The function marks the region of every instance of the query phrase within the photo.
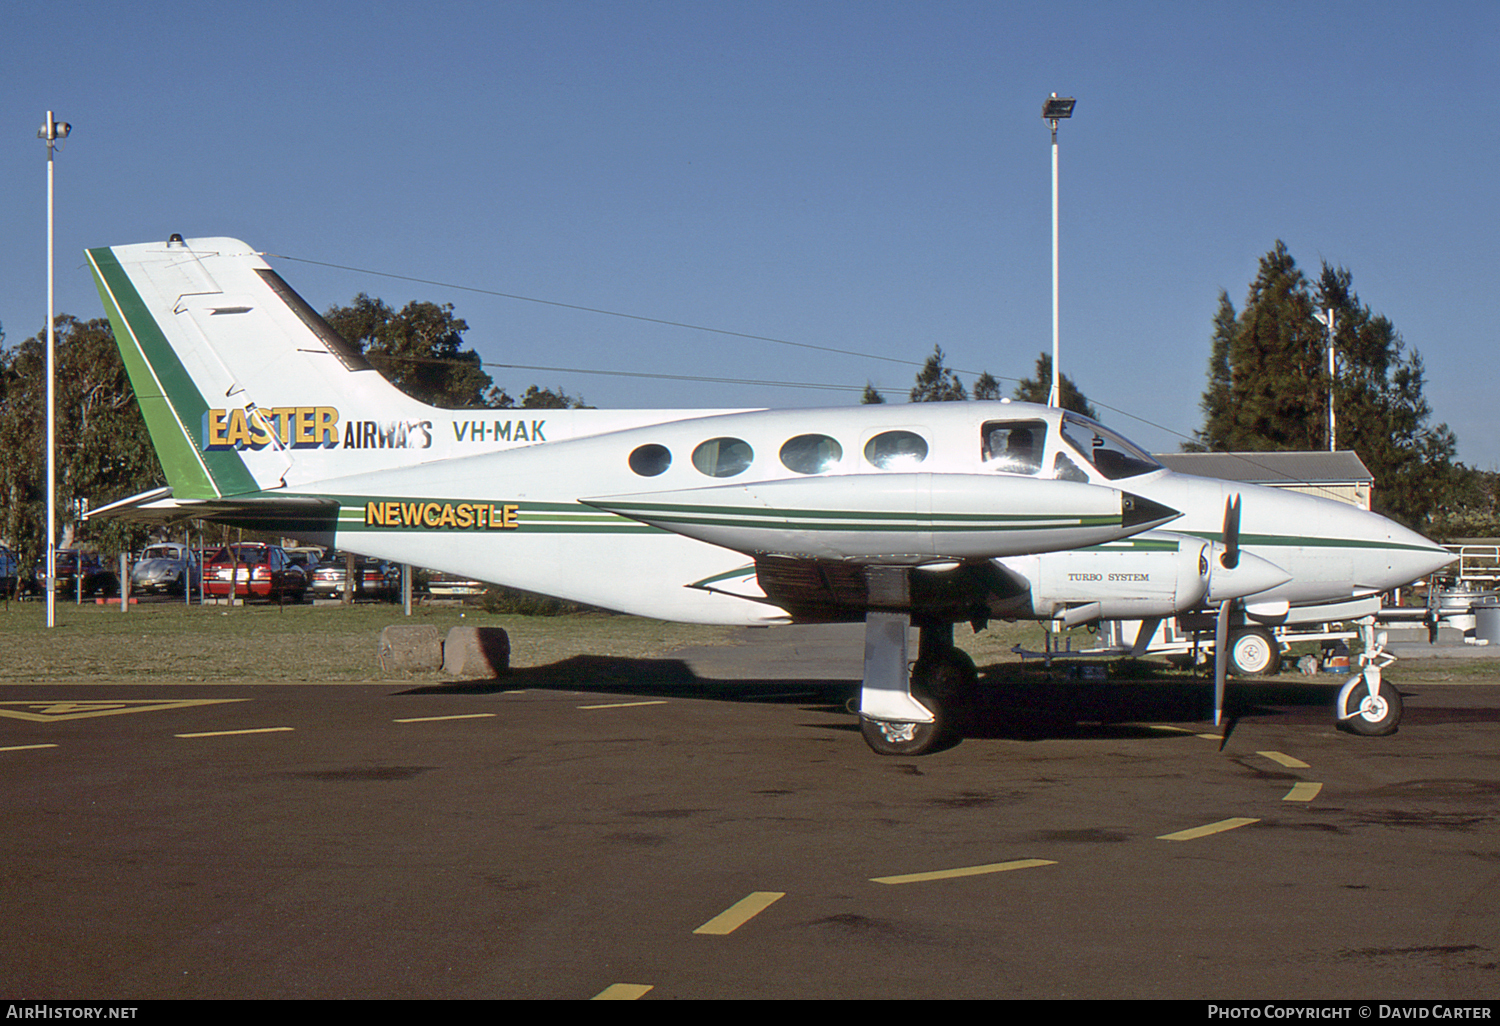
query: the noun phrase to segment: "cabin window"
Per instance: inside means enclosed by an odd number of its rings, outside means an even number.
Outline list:
[[[925,459],[928,452],[927,442],[921,436],[909,431],[893,430],[876,435],[865,444],[864,453],[866,460],[878,468],[888,470],[900,470],[913,469]]]
[[[1034,475],[1041,469],[1045,443],[1046,422],[1036,421],[997,421],[984,423],[981,432],[981,449],[985,469],[1007,473]]]
[[[789,440],[780,449],[780,459],[784,466],[797,473],[811,475],[825,472],[836,464],[842,457],[842,448],[836,440],[828,436],[819,434],[798,435]]]
[[[747,442],[736,438],[723,437],[708,440],[697,446],[692,454],[692,462],[699,471],[709,476],[719,478],[735,476],[749,467],[753,459],[753,450]]]
[[[628,459],[629,466],[637,475],[649,477],[657,476],[667,470],[671,463],[671,452],[665,447],[658,444],[645,444],[632,451]]]
[[[1063,419],[1062,434],[1069,444],[1107,479],[1116,480],[1137,476],[1161,469],[1161,465],[1151,456],[1127,440],[1091,420],[1070,413]]]

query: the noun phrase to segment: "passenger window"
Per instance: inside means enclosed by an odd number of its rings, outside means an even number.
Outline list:
[[[1045,422],[1039,421],[1013,421],[989,422],[983,425],[981,446],[985,469],[1008,473],[1034,475],[1041,469],[1045,442]]]
[[[864,447],[865,459],[880,469],[891,470],[913,469],[924,460],[928,452],[928,445],[922,437],[912,432],[901,430],[883,432],[870,439]]]
[[[696,447],[692,456],[692,462],[699,471],[711,477],[723,478],[737,475],[749,467],[753,459],[753,451],[750,445],[743,440],[725,437],[708,440]]]
[[[780,449],[780,459],[787,468],[797,473],[810,475],[825,472],[837,463],[842,457],[842,448],[836,440],[828,436],[819,434],[798,435],[787,441]]]
[[[671,464],[671,453],[667,448],[658,444],[645,444],[632,451],[628,459],[629,466],[637,475],[651,477],[661,475]]]

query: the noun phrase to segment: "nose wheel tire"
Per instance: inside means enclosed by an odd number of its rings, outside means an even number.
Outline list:
[[[1373,689],[1363,676],[1346,686],[1339,696],[1337,713],[1339,726],[1352,733],[1363,736],[1384,736],[1395,733],[1403,712],[1400,694],[1392,685],[1382,681]]]

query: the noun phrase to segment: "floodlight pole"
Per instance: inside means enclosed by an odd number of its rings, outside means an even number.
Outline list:
[[[58,139],[67,137],[71,125],[55,121],[51,110],[37,136],[47,141],[47,300],[46,401],[47,481],[46,627],[56,627],[55,579],[56,575],[56,545],[55,384],[54,263],[54,149]]]
[[[1334,308],[1330,307],[1325,311],[1315,311],[1313,317],[1325,326],[1327,330],[1328,373],[1329,377],[1328,408],[1328,446],[1330,453],[1336,450],[1336,432],[1334,394],[1336,380],[1335,349],[1336,314]]]
[[[1071,117],[1072,110],[1076,102],[1075,98],[1059,98],[1055,91],[1044,104],[1043,117],[1050,122],[1052,143],[1052,256],[1053,335],[1052,372],[1048,406],[1061,407],[1060,384],[1060,309],[1059,286],[1059,158],[1057,134],[1059,120]]]

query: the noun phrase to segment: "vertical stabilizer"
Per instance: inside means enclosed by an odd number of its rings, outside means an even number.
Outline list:
[[[179,499],[211,499],[284,486],[305,466],[304,478],[328,472],[313,455],[339,446],[342,416],[353,410],[379,410],[384,418],[423,420],[432,410],[391,386],[245,243],[227,238],[190,239],[173,236],[168,242],[90,249],[87,255],[131,381],[175,497]]]

